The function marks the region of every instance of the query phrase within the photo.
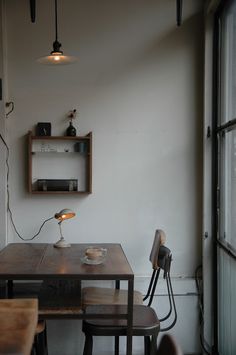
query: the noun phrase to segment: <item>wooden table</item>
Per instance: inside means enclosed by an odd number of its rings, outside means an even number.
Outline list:
[[[0,354],[3,355],[17,354],[18,355],[29,355],[31,351],[38,317],[38,301],[35,299],[29,299],[5,300],[0,300]]]
[[[128,295],[127,314],[121,317],[127,319],[127,355],[132,355],[132,338],[133,304],[133,289],[134,275],[126,257],[120,244],[72,244],[70,248],[54,248],[52,244],[26,243],[16,243],[7,245],[0,253],[0,279],[5,280],[98,280],[123,280],[128,282]],[[107,249],[107,256],[105,262],[99,265],[86,265],[81,260],[86,249],[92,245],[98,247],[102,247]],[[96,315],[86,315],[83,312],[75,317],[82,319],[87,318],[96,318]],[[99,315],[98,317],[112,318],[112,315]]]

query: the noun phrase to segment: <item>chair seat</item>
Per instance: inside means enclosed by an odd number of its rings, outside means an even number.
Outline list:
[[[90,287],[86,287],[82,289],[82,306],[84,310],[86,306],[95,305],[104,305],[112,304],[116,305],[123,304],[127,304],[127,300],[128,292],[125,290],[116,289],[110,288]],[[143,296],[140,292],[136,291],[134,291],[134,298],[133,300],[134,304],[139,304],[139,305],[143,304]]]
[[[160,323],[155,311],[150,307],[143,305],[134,305],[133,310],[133,335],[149,335],[153,333],[158,333],[160,328]],[[83,321],[83,331],[88,332],[93,335],[102,335],[104,331],[106,335],[112,335],[116,336],[126,335],[127,329],[127,321],[124,319],[106,319],[91,319]],[[85,313],[88,314],[106,314],[119,315],[127,313],[127,306],[123,305],[105,305],[103,306],[87,306]]]

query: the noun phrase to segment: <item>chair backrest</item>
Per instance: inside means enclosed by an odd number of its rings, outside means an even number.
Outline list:
[[[165,244],[166,238],[164,231],[160,230],[156,230],[156,231],[152,247],[149,260],[151,261],[153,269],[158,269],[158,259],[160,246]]]
[[[156,230],[156,231],[149,260],[151,261],[153,270],[147,293],[143,299],[143,301],[147,301],[149,306],[151,306],[155,292],[160,273],[162,269],[164,273],[164,277],[166,281],[169,303],[169,310],[167,314],[163,318],[159,319],[161,323],[169,319],[174,313],[173,321],[168,326],[161,328],[161,331],[165,331],[171,329],[175,324],[177,320],[177,314],[174,297],[170,276],[170,271],[172,259],[172,255],[170,249],[163,245],[166,239],[165,233],[161,230]]]
[[[156,355],[183,355],[183,353],[179,346],[178,345],[175,340],[174,337],[169,334],[165,334],[162,338],[157,352]]]
[[[166,275],[168,271],[169,273],[171,261],[171,254],[170,250],[166,247],[164,245],[166,238],[164,231],[160,230],[156,230],[152,247],[149,259],[151,262],[153,270],[152,277],[151,277],[146,296],[142,299],[145,300],[143,301],[148,300],[148,306],[152,306],[151,305],[156,288],[160,273],[161,269],[164,271],[164,278]]]

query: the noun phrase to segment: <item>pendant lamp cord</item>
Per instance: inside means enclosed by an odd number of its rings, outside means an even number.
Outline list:
[[[181,26],[182,22],[182,0],[176,0],[176,18],[177,26]]]
[[[57,0],[55,0],[55,37],[57,42],[58,40],[58,24],[57,21],[58,23],[57,16]]]

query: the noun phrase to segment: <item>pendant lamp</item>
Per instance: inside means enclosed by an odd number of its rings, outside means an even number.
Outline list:
[[[55,0],[55,40],[53,43],[53,49],[50,54],[49,56],[42,57],[37,60],[38,63],[48,65],[64,65],[73,63],[77,61],[77,58],[73,56],[68,56],[63,54],[63,51],[61,51],[61,44],[58,40],[58,30],[57,11],[57,0]]]

